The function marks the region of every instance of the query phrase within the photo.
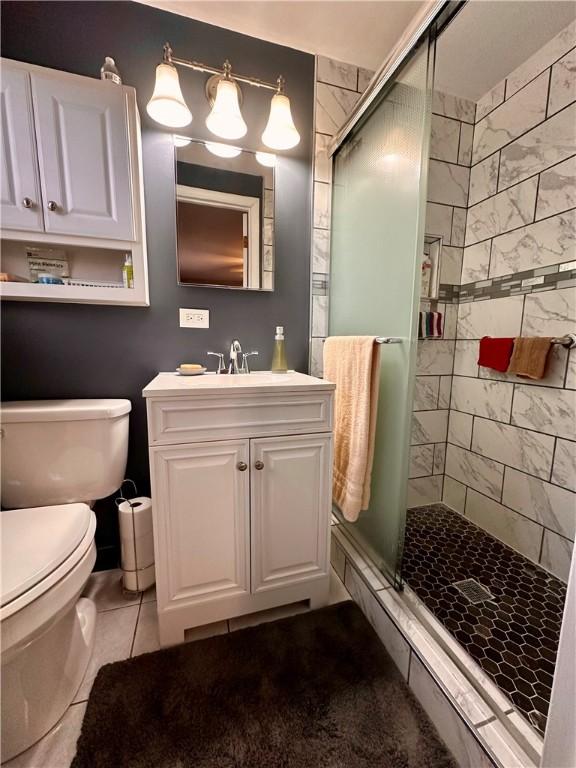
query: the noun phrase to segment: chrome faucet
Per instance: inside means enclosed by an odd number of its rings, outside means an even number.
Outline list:
[[[249,357],[259,355],[258,351],[253,351],[244,353],[238,339],[234,339],[231,344],[230,351],[230,360],[228,368],[228,374],[250,374]]]
[[[234,339],[231,344],[230,349],[230,358],[227,370],[224,360],[224,354],[210,351],[206,355],[218,357],[218,367],[216,373],[221,374],[225,373],[232,374],[250,374],[249,357],[259,355],[258,351],[252,351],[247,353],[243,353],[241,345],[238,339]]]
[[[226,373],[226,368],[224,360],[224,353],[219,353],[208,351],[207,354],[209,356],[214,356],[218,358],[218,367],[216,373],[219,374]]]
[[[239,374],[244,372],[242,362],[239,363],[238,357],[243,355],[242,350],[240,343],[238,339],[234,339],[231,344],[230,349],[230,358],[228,368],[228,374]]]
[[[249,360],[249,356],[256,356],[259,354],[258,351],[252,351],[247,353],[243,353],[242,360],[241,373],[248,374],[250,373]]]

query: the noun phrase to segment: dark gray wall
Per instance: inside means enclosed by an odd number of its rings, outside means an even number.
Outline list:
[[[236,335],[246,347],[260,350],[259,367],[269,368],[275,325],[285,325],[290,366],[307,371],[309,307],[309,268],[314,72],[314,56],[131,2],[71,2],[2,2],[2,56],[89,76],[97,76],[105,55],[114,56],[125,83],[136,87],[142,121],[143,153],[151,307],[145,308],[111,307],[65,304],[4,302],[2,309],[2,368],[3,400],[84,397],[125,397],[133,401],[128,475],[137,481],[140,492],[149,493],[145,407],[140,390],[158,371],[171,370],[181,361],[204,362],[207,349],[224,351]],[[155,68],[167,39],[178,56],[197,59],[218,67],[228,57],[236,71],[274,82],[279,73],[284,74],[301,143],[281,159],[276,173],[276,291],[270,294],[177,286],[176,265],[173,146],[167,133],[149,119],[144,109],[153,89]],[[243,113],[249,129],[243,145],[253,150],[261,148],[259,140],[267,118],[270,93],[244,86]],[[209,109],[203,91],[206,76],[182,70],[181,86],[194,115],[190,135],[209,138],[204,121]],[[105,505],[106,512],[99,514],[100,563],[111,565],[117,553],[113,508]],[[179,329],[178,307],[210,309],[209,330]],[[101,558],[107,546],[109,558]]]

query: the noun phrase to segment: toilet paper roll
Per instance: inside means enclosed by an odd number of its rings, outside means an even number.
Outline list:
[[[152,509],[152,500],[148,497],[138,497],[121,503],[118,508],[121,545],[121,566],[125,574],[125,581],[129,573],[131,573],[129,590],[134,591],[134,583],[137,583],[137,592],[146,589],[154,583],[154,555]]]

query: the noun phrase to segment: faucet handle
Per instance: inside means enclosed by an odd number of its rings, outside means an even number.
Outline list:
[[[250,351],[252,352],[243,353],[242,360],[242,364],[241,368],[242,372],[247,374],[250,373],[249,360],[247,359],[251,356],[255,356],[259,355],[259,351]]]
[[[218,363],[218,367],[216,373],[221,374],[225,372],[226,368],[224,360],[224,354],[216,352],[208,351],[207,354],[209,356],[214,356],[219,358]]]

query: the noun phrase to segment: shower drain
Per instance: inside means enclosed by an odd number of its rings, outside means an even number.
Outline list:
[[[493,595],[484,587],[474,579],[467,579],[453,583],[452,586],[458,590],[470,603],[477,604],[494,600]]]

